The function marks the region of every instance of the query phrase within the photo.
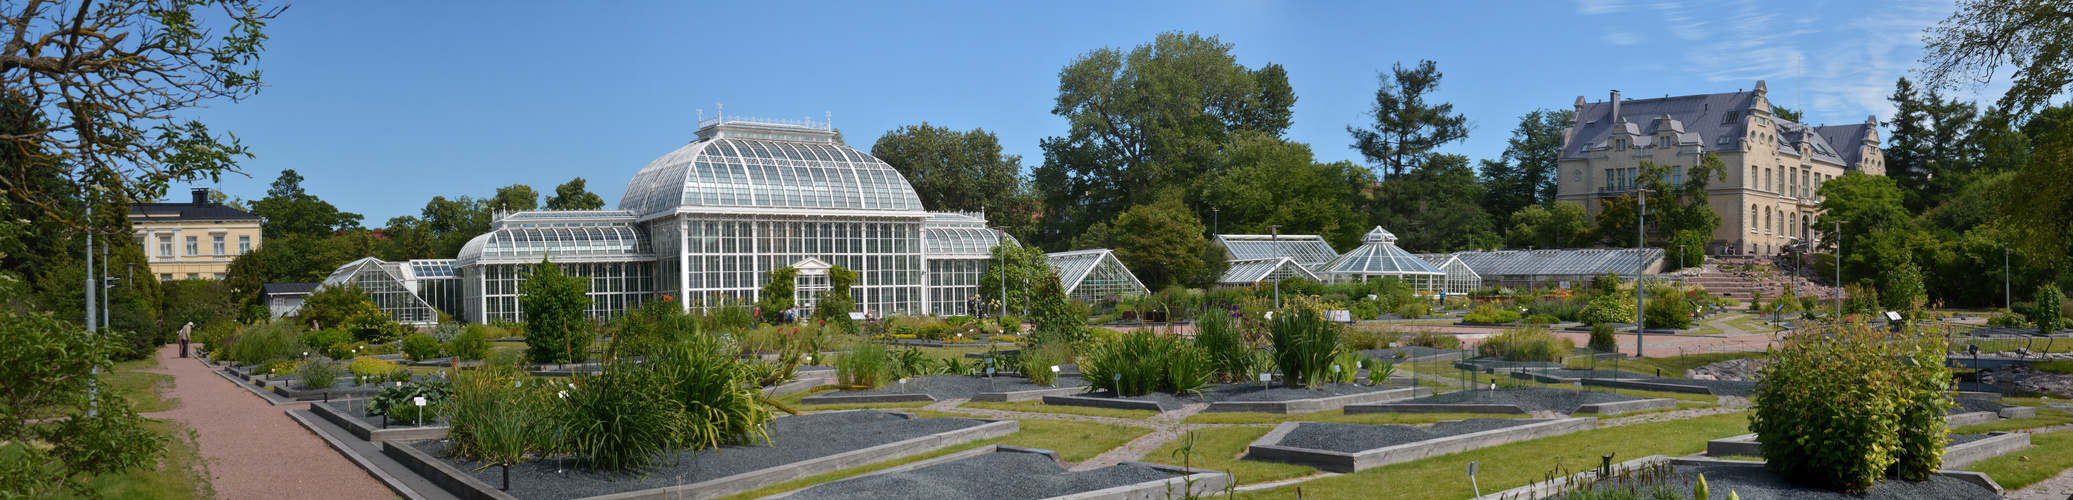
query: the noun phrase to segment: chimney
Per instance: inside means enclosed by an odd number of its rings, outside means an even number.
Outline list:
[[[1619,91],[1615,89],[1611,91],[1611,115],[1609,121],[1616,122],[1620,117],[1620,106],[1621,96]]]
[[[191,192],[193,199],[192,204],[198,206],[207,206],[209,203],[210,188],[192,188]]]

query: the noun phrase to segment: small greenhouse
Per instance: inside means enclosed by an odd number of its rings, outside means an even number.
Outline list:
[[[1238,262],[1283,257],[1290,258],[1305,268],[1314,269],[1339,255],[1320,235],[1258,235],[1232,234],[1216,236],[1216,241],[1225,248],[1232,257],[1231,263],[1235,266]]]
[[[1061,285],[1069,298],[1088,301],[1118,297],[1128,294],[1142,295],[1148,293],[1148,289],[1107,248],[1047,254],[1049,264],[1058,272]]]
[[[357,286],[366,293],[378,309],[387,314],[392,321],[413,326],[435,326],[438,320],[438,311],[414,290],[414,283],[408,283],[407,263],[394,263],[368,257],[342,265],[323,281],[319,289],[348,286]]]
[[[1365,281],[1386,277],[1395,277],[1419,291],[1437,293],[1443,289],[1447,273],[1426,261],[1396,246],[1397,236],[1378,226],[1363,237],[1363,245],[1336,258],[1316,268],[1316,274],[1325,281],[1335,283]]]
[[[1420,258],[1447,273],[1441,290],[1449,294],[1467,294],[1481,287],[1482,277],[1459,258],[1452,254],[1415,254]]]
[[[1317,275],[1290,257],[1273,258],[1230,261],[1229,267],[1217,283],[1221,286],[1244,286],[1253,284],[1278,282],[1293,277],[1297,277],[1314,282],[1320,281]]]

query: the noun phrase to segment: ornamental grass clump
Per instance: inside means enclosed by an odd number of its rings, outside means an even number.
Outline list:
[[[1489,324],[1510,323],[1521,319],[1521,313],[1515,310],[1503,308],[1488,304],[1484,304],[1477,307],[1465,316],[1462,322],[1471,323],[1484,323]]]
[[[1140,329],[1095,347],[1080,368],[1093,390],[1111,390],[1122,396],[1142,396],[1156,391],[1178,393],[1198,391],[1215,375],[1209,356],[1194,344],[1175,337],[1157,335]]]
[[[244,365],[258,365],[273,361],[293,358],[299,353],[305,351],[300,341],[300,328],[293,322],[282,321],[250,325],[226,341],[226,345],[217,355],[222,359],[234,361]]]
[[[641,368],[628,362],[614,360],[600,373],[579,377],[570,389],[556,391],[555,397],[561,401],[561,422],[565,428],[563,438],[568,449],[587,458],[589,465],[596,469],[619,470],[641,467],[653,462],[659,455],[682,448],[686,443],[682,426],[688,421],[683,414],[683,405],[672,399],[658,396],[672,393],[676,388],[673,380],[664,372]]]
[[[515,363],[493,363],[478,369],[461,371],[453,384],[448,439],[453,443],[449,452],[456,456],[479,460],[491,465],[520,463],[531,452],[549,453],[558,449],[558,426],[556,422],[557,390],[567,390],[567,385],[527,376]]]
[[[1052,367],[1072,362],[1075,357],[1071,345],[1061,342],[1038,344],[1027,347],[1014,357],[1010,365],[1029,379],[1032,384],[1045,385],[1056,385],[1058,374]]]
[[[1322,385],[1333,360],[1342,350],[1340,339],[1341,325],[1329,321],[1316,311],[1304,307],[1276,314],[1270,324],[1270,336],[1274,361],[1280,369],[1285,381],[1290,385],[1313,389]]]
[[[1755,411],[1749,424],[1761,443],[1767,469],[1797,483],[1861,495],[1884,477],[1923,480],[1940,468],[1948,430],[1941,416],[1952,403],[1947,391],[1951,373],[1943,364],[1942,332],[1926,326],[1911,326],[1898,333],[1857,323],[1828,324],[1789,335],[1764,368],[1753,396]]]
[[[834,363],[837,373],[838,383],[850,387],[864,389],[874,389],[882,387],[897,378],[897,359],[884,345],[865,343],[856,345],[848,352],[838,355]]]
[[[1553,335],[1545,327],[1537,325],[1528,325],[1520,327],[1508,328],[1504,331],[1476,345],[1477,356],[1498,358],[1507,361],[1530,362],[1559,362],[1565,356],[1574,351],[1575,346],[1573,341]]]
[[[1194,343],[1204,352],[1211,364],[1214,379],[1222,382],[1245,381],[1256,371],[1252,350],[1238,328],[1237,321],[1226,309],[1214,308],[1197,315]]]

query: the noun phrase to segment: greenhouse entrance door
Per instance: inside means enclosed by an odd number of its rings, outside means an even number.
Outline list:
[[[831,265],[817,259],[809,258],[792,265],[798,272],[794,278],[794,303],[798,311],[798,318],[802,319],[811,317],[819,299],[831,290],[829,271]]]

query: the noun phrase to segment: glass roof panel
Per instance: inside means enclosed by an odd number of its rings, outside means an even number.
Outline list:
[[[1378,226],[1366,236],[1364,245],[1316,268],[1317,272],[1323,274],[1392,275],[1415,274],[1445,274],[1436,267],[1422,259],[1412,255],[1395,245],[1395,237]]]
[[[1235,235],[1218,235],[1217,239],[1232,255],[1234,260],[1250,260],[1280,257],[1289,257],[1306,266],[1314,266],[1331,260],[1339,255],[1321,236],[1313,235]]]
[[[882,161],[840,145],[797,143],[771,140],[718,138],[696,142],[654,160],[630,181],[618,208],[645,215],[672,211],[680,206],[708,206],[916,211],[923,208],[904,176]]]

